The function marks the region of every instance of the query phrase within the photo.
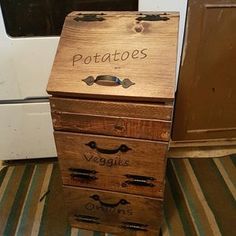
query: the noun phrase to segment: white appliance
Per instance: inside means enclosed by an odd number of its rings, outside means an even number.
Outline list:
[[[0,160],[24,159],[29,158],[39,158],[52,157],[56,156],[56,152],[53,137],[53,132],[49,108],[48,96],[45,90],[58,43],[60,37],[44,37],[12,38],[7,35],[1,8],[0,11]],[[139,0],[139,11],[179,11],[181,15],[180,22],[179,46],[178,57],[178,67],[180,59],[186,12],[187,0],[177,1],[179,0]]]
[[[59,39],[59,37],[48,37],[12,38],[6,33],[2,11],[0,11],[0,160],[21,159],[30,158],[51,157],[56,155],[52,131],[52,127],[50,119],[48,96],[45,91],[48,78]]]

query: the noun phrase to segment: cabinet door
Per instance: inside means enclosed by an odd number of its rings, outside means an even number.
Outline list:
[[[236,138],[236,0],[190,0],[188,8],[184,47],[182,56],[182,60],[176,102],[173,131],[172,139],[176,141],[187,140],[217,139],[228,138]]]

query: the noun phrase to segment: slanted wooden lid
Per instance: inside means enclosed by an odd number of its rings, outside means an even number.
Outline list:
[[[175,13],[147,13],[149,14],[134,12],[107,12],[103,13],[97,12],[74,12],[66,17],[52,70],[47,89],[49,94],[78,97],[143,101],[171,101],[174,97],[177,44],[178,24],[179,16]]]

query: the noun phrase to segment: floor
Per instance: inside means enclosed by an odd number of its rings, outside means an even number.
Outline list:
[[[236,156],[232,157],[208,159],[169,159],[167,169],[166,185],[163,224],[161,230],[161,235],[165,236],[218,235],[228,236],[236,235],[236,229],[235,225],[236,219],[236,173],[235,169],[236,161]],[[51,160],[45,162],[39,161],[33,163],[15,162],[10,162],[7,167],[3,168],[0,172],[0,236],[25,236],[30,235],[35,236],[39,235],[52,236],[103,236],[108,234],[71,228],[68,223],[62,193],[62,185],[57,160]]]

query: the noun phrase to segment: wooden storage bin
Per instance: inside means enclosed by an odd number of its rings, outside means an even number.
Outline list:
[[[50,99],[51,111],[56,145],[64,188],[65,201],[68,209],[68,215],[72,226],[125,235],[137,231],[149,235],[159,230],[161,222],[163,195],[165,180],[166,154],[170,137],[175,87],[175,74],[178,26],[178,13],[158,13],[118,12],[73,12],[66,18],[48,85],[47,90],[49,94],[54,95]]]

